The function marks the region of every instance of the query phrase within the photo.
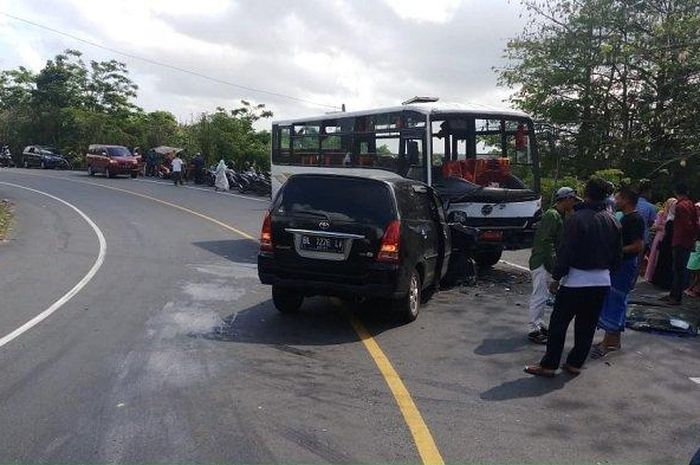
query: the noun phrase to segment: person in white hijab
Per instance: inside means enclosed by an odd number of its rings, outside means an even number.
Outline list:
[[[223,159],[221,159],[216,168],[215,173],[215,191],[229,191],[229,183],[227,178],[226,173],[227,166]]]

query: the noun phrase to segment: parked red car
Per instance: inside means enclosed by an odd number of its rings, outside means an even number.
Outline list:
[[[108,177],[114,177],[118,175],[129,175],[133,178],[137,177],[140,169],[139,160],[140,157],[134,157],[130,151],[124,146],[94,144],[89,146],[88,152],[86,156],[87,173],[92,176],[96,173],[101,173]]]

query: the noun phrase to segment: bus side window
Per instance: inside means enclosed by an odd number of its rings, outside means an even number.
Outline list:
[[[276,164],[289,164],[291,161],[291,138],[290,127],[281,127],[276,131],[277,135],[275,143],[274,151],[277,155],[276,159],[274,160]]]
[[[396,135],[392,136],[394,137],[377,134],[376,143],[375,166],[391,170],[391,171],[398,172],[398,165],[400,150],[400,138]]]

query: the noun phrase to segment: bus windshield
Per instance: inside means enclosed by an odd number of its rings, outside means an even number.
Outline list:
[[[439,184],[449,178],[459,178],[482,187],[513,189],[539,189],[539,183],[536,159],[536,150],[531,121],[518,118],[509,118],[493,116],[470,116],[457,114],[434,118],[432,122],[432,155],[434,183]]]

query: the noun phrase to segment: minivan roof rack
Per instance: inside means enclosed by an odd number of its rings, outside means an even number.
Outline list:
[[[407,105],[416,103],[420,103],[437,102],[439,99],[439,97],[421,96],[416,96],[412,98],[403,102],[402,101],[402,105]]]

